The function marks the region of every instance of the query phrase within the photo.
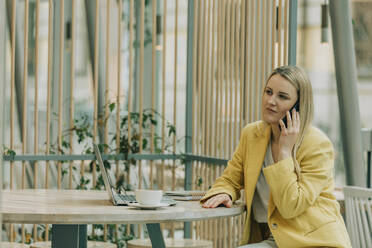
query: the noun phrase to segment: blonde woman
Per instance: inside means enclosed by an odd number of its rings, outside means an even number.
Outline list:
[[[243,129],[239,144],[222,176],[217,179],[213,186],[201,201],[204,208],[214,208],[220,205],[230,207],[234,201],[240,198],[240,190],[244,189],[247,211],[247,216],[242,241],[242,247],[351,247],[347,231],[341,215],[339,205],[332,193],[334,186],[333,170],[334,162],[334,153],[332,144],[325,134],[310,124],[313,118],[313,104],[312,87],[305,73],[301,68],[294,66],[282,66],[273,71],[266,83],[262,97],[262,120],[248,125]]]

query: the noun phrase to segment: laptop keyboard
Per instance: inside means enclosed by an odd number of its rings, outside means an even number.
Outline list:
[[[116,196],[122,200],[124,202],[131,203],[135,203],[137,202],[135,196],[135,195],[118,194]],[[171,198],[172,197],[167,196],[163,196],[162,200],[161,201],[162,203],[166,203],[172,206],[176,204],[176,201]]]
[[[171,206],[176,205],[176,201],[170,197],[168,196],[163,196],[161,201],[162,203],[166,203],[170,205]]]
[[[137,202],[135,197],[136,196],[132,195],[118,194],[117,196],[122,200],[125,202],[133,203]]]

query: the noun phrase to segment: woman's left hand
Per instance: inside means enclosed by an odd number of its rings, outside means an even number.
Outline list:
[[[292,111],[292,117],[289,111],[288,110],[286,114],[287,116],[287,127],[285,126],[283,121],[281,120],[280,119],[279,123],[281,127],[281,132],[279,140],[279,150],[278,159],[281,160],[286,158],[291,157],[291,153],[294,146],[297,140],[298,134],[299,136],[300,124],[300,116],[298,112],[294,109]]]

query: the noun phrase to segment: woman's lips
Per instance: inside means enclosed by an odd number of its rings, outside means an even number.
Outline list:
[[[265,108],[271,113],[277,113],[277,112],[269,108]]]

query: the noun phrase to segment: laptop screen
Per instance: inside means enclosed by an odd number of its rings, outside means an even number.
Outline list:
[[[98,161],[98,162],[102,175],[105,186],[106,189],[109,195],[112,202],[116,202],[114,200],[112,189],[113,191],[113,187],[111,183],[106,170],[104,166],[100,151],[97,144],[93,144],[96,157]]]

